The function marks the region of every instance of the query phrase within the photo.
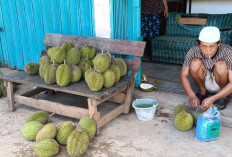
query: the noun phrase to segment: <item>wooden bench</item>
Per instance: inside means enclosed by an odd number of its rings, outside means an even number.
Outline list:
[[[19,71],[15,73],[1,77],[6,81],[9,104],[8,110],[13,112],[14,108],[14,103],[18,103],[54,113],[74,118],[80,119],[87,116],[92,117],[97,122],[98,132],[101,127],[110,121],[114,118],[122,113],[128,114],[131,104],[136,74],[139,70],[141,62],[139,58],[143,56],[145,46],[145,42],[118,40],[102,38],[92,37],[87,37],[67,35],[55,34],[45,34],[44,44],[46,47],[46,49],[56,46],[62,46],[63,43],[68,40],[76,44],[78,43],[78,49],[85,45],[91,45],[96,48],[96,52],[101,52],[103,49],[106,53],[108,51],[115,54],[128,55],[134,56],[134,60],[125,60],[129,71],[131,71],[131,76],[121,78],[120,81],[110,88],[103,88],[98,92],[94,92],[89,89],[84,79],[77,83],[73,83],[65,87],[61,87],[56,84],[52,85],[47,85],[44,81],[39,75],[31,76],[27,75],[24,71]],[[75,106],[69,106],[64,104],[46,100],[38,99],[31,97],[47,90],[53,90],[85,97],[87,98],[88,108],[84,108]],[[114,102],[119,104],[116,108],[111,111],[103,116],[102,117],[98,111],[98,105],[106,101]],[[19,83],[24,84],[31,85],[37,88],[25,93],[21,95],[13,93],[13,83]]]

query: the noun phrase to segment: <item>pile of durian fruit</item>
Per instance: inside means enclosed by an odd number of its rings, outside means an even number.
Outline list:
[[[89,143],[93,138],[95,136],[97,127],[95,122],[92,118],[86,117],[83,118],[76,124],[71,121],[66,121],[61,124],[56,125],[53,123],[48,122],[51,115],[49,116],[48,112],[44,111],[36,111],[30,115],[27,119],[26,123],[22,129],[22,133],[25,139],[31,141],[37,141],[33,147],[35,154],[39,157],[51,157],[57,155],[59,152],[59,145],[66,146],[69,157],[78,157],[83,156],[88,148]]]
[[[30,75],[35,75],[39,73],[40,77],[44,79],[45,83],[50,85],[56,83],[62,87],[67,86],[71,83],[76,83],[82,79],[80,78],[84,78],[89,87],[91,91],[99,91],[104,87],[109,88],[119,81],[121,77],[125,76],[127,72],[127,66],[124,60],[120,58],[111,58],[108,51],[108,53],[101,52],[96,55],[96,51],[94,47],[90,45],[86,45],[81,48],[81,50],[78,50],[78,43],[75,47],[72,42],[65,42],[62,47],[55,47],[49,48],[46,55],[41,57],[38,64],[34,62],[27,63],[24,68],[25,72]]]

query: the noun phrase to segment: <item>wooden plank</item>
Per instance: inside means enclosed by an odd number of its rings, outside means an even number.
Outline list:
[[[191,25],[205,25],[207,22],[207,18],[203,18],[193,17],[189,17],[187,18],[186,16],[185,18],[181,18],[179,22],[182,24]]]
[[[22,95],[22,96],[29,97],[33,96],[42,92],[47,91],[47,89],[43,88],[37,88],[35,89],[34,89],[30,91],[28,91],[23,94]]]
[[[107,123],[122,113],[124,108],[124,105],[122,105],[118,106],[118,107],[107,114],[103,116],[97,124],[97,127],[100,128]]]
[[[7,86],[7,97],[9,101],[8,110],[9,111],[14,111],[14,103],[15,103],[13,95],[13,83],[11,82],[6,82]]]
[[[21,83],[43,88],[55,90],[72,94],[88,97],[95,99],[103,99],[107,97],[109,98],[113,94],[123,89],[129,85],[133,79],[132,77],[125,77],[121,78],[121,80],[112,87],[110,88],[103,88],[98,92],[94,92],[90,90],[88,86],[84,80],[79,81],[81,82],[71,84],[65,87],[61,87],[56,84],[51,85],[47,85],[44,81],[39,75],[35,75],[31,76],[27,75],[24,71],[19,71],[12,74],[6,75],[3,76],[2,79],[5,80],[12,82]]]
[[[125,61],[127,65],[128,71],[131,70],[133,72],[138,72],[140,68],[141,62],[139,57],[134,57],[134,60],[125,60]]]
[[[125,88],[119,89],[117,90],[119,91],[116,91],[112,94],[107,97],[104,98],[99,100],[95,100],[95,104],[96,106],[102,103],[103,102],[104,102],[114,96],[115,96],[126,89],[127,89],[127,86],[123,87]]]
[[[85,44],[91,45],[96,48],[96,51],[100,51],[103,50],[107,52],[108,50],[111,53],[126,55],[140,56],[141,57],[143,56],[145,47],[145,42],[133,41],[122,40],[112,39],[102,38],[94,37],[90,37],[76,36],[70,35],[54,34],[48,33],[45,35],[44,44],[44,45],[49,46],[62,46],[63,43],[69,39],[74,43],[79,43],[78,47],[79,49],[85,45],[87,45]]]
[[[118,94],[114,96],[107,100],[108,101],[109,101],[121,104],[125,102],[125,97],[127,96],[123,93],[116,93]]]
[[[22,96],[15,94],[14,97],[15,102],[19,103],[36,108],[46,111],[66,116],[80,119],[89,115],[89,111],[86,109],[85,109],[78,107],[64,105],[60,103],[57,103],[45,100],[36,99]]]
[[[134,83],[133,81],[129,87],[128,87],[125,100],[124,109],[123,113],[124,113],[128,114],[129,112],[129,111],[131,104],[133,93],[134,87]]]
[[[94,119],[96,122],[99,121],[100,118],[100,114],[97,110],[97,106],[96,106],[94,101],[96,100],[89,98],[88,99],[88,105],[89,113],[89,117]]]

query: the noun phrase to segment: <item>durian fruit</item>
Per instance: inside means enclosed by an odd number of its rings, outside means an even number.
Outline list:
[[[80,62],[81,54],[79,50],[77,48],[77,44],[76,47],[73,48],[68,51],[67,55],[67,59],[66,60],[68,65],[76,65]]]
[[[194,115],[195,112],[192,112],[193,120],[194,125],[195,125],[196,127],[198,118],[202,113],[203,112],[198,112]]]
[[[44,79],[44,76],[46,71],[51,64],[51,61],[46,59],[40,64],[39,71],[39,73],[40,77]]]
[[[56,83],[56,71],[58,67],[58,66],[56,63],[55,65],[53,60],[53,65],[52,63],[47,69],[44,75],[44,79],[45,83],[49,85],[52,84]]]
[[[83,131],[79,131],[76,129],[75,129],[68,138],[67,141],[67,149],[69,156],[74,157],[79,157],[83,155],[86,151],[88,147],[89,142],[89,138],[87,134]]]
[[[40,65],[47,61],[50,61],[49,57],[45,55],[46,56],[42,56],[39,61],[39,63]]]
[[[60,47],[52,47],[54,48],[49,48],[47,52],[47,53],[50,59],[51,58],[52,58],[56,51],[60,50]]]
[[[65,50],[64,45],[60,48],[61,47],[57,48],[54,48],[54,50],[52,50],[52,54],[51,59],[55,61],[56,64],[61,64],[65,61],[63,60],[66,60],[66,54]]]
[[[38,74],[39,70],[39,65],[37,63],[33,62],[31,62],[27,63],[24,67],[24,71],[29,75],[33,75]]]
[[[183,111],[179,113],[175,116],[175,126],[178,130],[183,131],[187,131],[191,129],[193,125],[193,118],[191,114],[184,111]]]
[[[88,117],[85,117],[81,119],[78,124],[79,124],[80,128],[88,134],[89,138],[90,139],[91,139],[95,136],[97,128],[97,124],[96,123],[93,119]]]
[[[85,73],[92,65],[91,61],[87,58],[89,57],[85,58],[82,58],[80,62],[79,63],[79,68],[80,66],[82,73],[83,78]]]
[[[58,130],[56,137],[57,141],[61,144],[63,145],[67,145],[67,140],[69,136],[73,131],[73,129],[74,131],[76,127],[72,124],[74,123],[70,121],[65,121],[67,122],[62,123]]]
[[[114,58],[114,63],[119,67],[121,74],[121,76],[125,76],[127,72],[127,66],[125,62],[122,58]]]
[[[72,74],[71,69],[69,65],[66,65],[66,61],[65,63],[58,66],[56,73],[56,81],[59,86],[63,87],[69,85],[69,82],[70,84],[72,78]]]
[[[57,142],[53,139],[46,139],[37,143],[36,144],[33,148],[34,151],[38,157],[52,157],[59,153],[59,146]]]
[[[87,70],[84,75],[85,80],[86,82],[86,79],[89,73],[94,71],[93,70],[93,68],[92,70],[91,68]]]
[[[110,66],[110,69],[114,71],[116,77],[115,78],[115,82],[118,82],[119,81],[121,77],[121,73],[119,67],[117,65],[113,64]]]
[[[36,121],[33,121],[29,122],[24,125],[22,130],[24,138],[30,141],[34,141],[36,140],[36,136],[39,131],[43,128],[43,124],[40,123]]]
[[[47,139],[54,139],[56,136],[57,130],[54,124],[53,123],[49,123],[49,124],[44,125],[42,129],[37,133],[36,138],[36,142],[37,142]]]
[[[92,60],[94,58],[96,51],[94,47],[90,45],[85,45],[85,47],[84,45],[80,51],[81,53],[81,57],[83,58],[87,58],[87,56],[89,60]]]
[[[104,83],[104,79],[102,75],[102,74],[95,72],[89,72],[89,73],[86,78],[86,83],[87,81],[88,87],[89,87],[91,91],[98,91],[102,89]]]
[[[187,108],[184,104],[180,104],[176,106],[174,112],[174,117],[179,113],[183,111],[186,111],[187,113]]]
[[[110,56],[106,53],[105,54],[102,50],[102,53],[98,54],[97,55],[94,59],[93,62],[94,69],[99,73],[103,73],[104,72],[109,68],[111,61],[111,60]]]
[[[81,79],[82,73],[82,72],[79,66],[73,65],[71,65],[72,77],[71,82],[73,83],[77,82]]]
[[[116,78],[116,76],[113,70],[110,69],[106,70],[103,74],[104,82],[103,86],[106,88],[112,87],[114,85]]]
[[[27,118],[26,124],[27,123],[32,121],[36,121],[39,122],[43,124],[47,124],[46,123],[48,120],[49,115],[48,112],[44,111],[37,111],[33,113]]]
[[[64,49],[67,55],[68,51],[69,51],[74,47],[75,47],[73,43],[69,41],[66,42],[62,45],[64,45]]]

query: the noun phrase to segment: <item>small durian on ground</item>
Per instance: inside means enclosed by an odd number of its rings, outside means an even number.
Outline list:
[[[37,111],[33,113],[32,113],[27,119],[26,123],[33,121],[35,121],[39,122],[43,124],[47,124],[46,123],[48,120],[49,116],[48,112],[44,111]]]
[[[79,124],[80,128],[88,134],[89,138],[90,139],[91,139],[95,136],[97,129],[97,125],[95,121],[91,118],[87,117],[85,117],[81,119],[78,124]]]
[[[174,112],[174,117],[179,113],[183,111],[187,111],[186,112],[188,111],[186,106],[184,104],[180,104],[176,106]]]
[[[38,157],[52,157],[59,153],[59,146],[57,142],[53,139],[45,139],[45,140],[37,142],[35,146],[33,148],[34,151]]]
[[[43,128],[43,124],[40,123],[36,121],[33,121],[26,123],[23,127],[22,131],[24,138],[30,141],[34,141],[36,140],[36,136],[39,131]]]
[[[49,123],[49,124],[44,125],[42,129],[37,133],[36,138],[36,142],[37,142],[47,139],[54,139],[56,136],[57,130],[54,124],[53,123]]]
[[[71,121],[67,121],[63,123],[62,123],[59,128],[57,132],[56,138],[58,142],[62,145],[67,145],[67,140],[70,135],[76,128],[73,124],[73,122]]]
[[[69,156],[73,157],[77,157],[81,156],[85,153],[88,148],[89,141],[89,137],[88,134],[83,131],[79,129],[75,129],[68,138],[67,141],[67,149]]]
[[[193,125],[193,118],[191,114],[184,111],[183,111],[179,113],[175,116],[175,126],[178,130],[183,131],[187,131],[191,129]]]
[[[39,73],[39,65],[37,63],[33,62],[31,62],[27,63],[24,67],[24,71],[29,75],[35,75]]]

